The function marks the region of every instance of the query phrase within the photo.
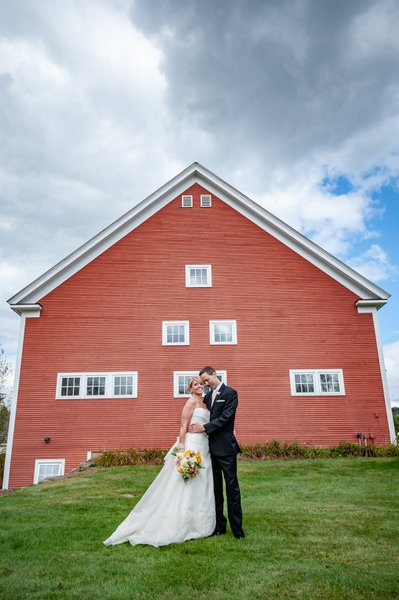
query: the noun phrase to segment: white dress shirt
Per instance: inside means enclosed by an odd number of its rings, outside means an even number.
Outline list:
[[[222,381],[218,386],[218,387],[213,390],[212,395],[211,405],[212,407],[215,400],[217,393],[222,384]]]

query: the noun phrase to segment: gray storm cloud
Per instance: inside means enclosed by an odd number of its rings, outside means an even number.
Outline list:
[[[392,151],[392,142],[381,133],[382,123],[394,115],[397,127],[397,108],[398,82],[392,79],[392,74],[398,66],[398,41],[395,32],[399,19],[399,5],[394,2],[308,0],[296,1],[249,1],[215,2],[208,0],[200,2],[171,0],[160,3],[154,12],[152,3],[138,0],[131,7],[131,20],[158,42],[164,54],[161,65],[168,82],[168,100],[184,129],[193,116],[197,125],[210,132],[217,141],[213,149],[216,161],[234,166],[249,154],[256,163],[263,164],[268,176],[271,169],[286,169],[290,163],[302,165],[304,158],[319,162],[336,162],[339,169],[346,170],[337,158],[338,150],[342,149],[348,154],[347,146],[354,137],[368,133],[378,142],[379,148],[349,158],[351,169],[360,171],[376,160],[376,150],[383,154]],[[380,35],[376,37],[376,25],[380,25]]]

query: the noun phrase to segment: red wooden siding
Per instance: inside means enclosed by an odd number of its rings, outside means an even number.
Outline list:
[[[227,371],[228,383],[240,392],[236,428],[240,443],[295,440],[324,447],[344,440],[355,442],[357,431],[373,435],[376,444],[390,443],[373,323],[371,314],[358,314],[355,303],[358,297],[214,196],[211,208],[200,208],[199,195],[208,192],[197,184],[185,192],[194,196],[194,208],[182,209],[180,196],[41,300],[41,318],[27,319],[10,477],[10,487],[32,484],[35,458],[66,458],[66,472],[85,460],[87,451],[105,448],[150,447],[170,447],[177,434],[183,400],[173,399],[173,370],[193,370],[208,364]],[[138,399],[55,400],[57,372],[124,371],[138,371]],[[346,396],[291,397],[289,369],[343,369]],[[209,344],[209,319],[237,319],[238,345],[213,346]],[[190,346],[162,347],[162,320],[190,320]],[[212,264],[213,288],[185,288],[185,264]],[[52,437],[49,445],[43,442],[44,435]]]

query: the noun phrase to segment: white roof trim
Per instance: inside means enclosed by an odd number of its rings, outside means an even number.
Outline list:
[[[384,304],[389,297],[388,293],[343,263],[234,188],[197,162],[194,162],[188,167],[117,220],[8,300],[9,304],[31,304],[35,303],[137,227],[192,185],[198,183],[236,210],[356,294],[361,298],[377,301],[376,304]]]
[[[359,300],[356,302],[357,310],[360,312],[371,312],[371,308],[372,309],[376,308],[377,310],[383,306],[388,302],[388,300],[370,299],[365,298],[364,300]]]
[[[33,317],[40,317],[40,313],[43,307],[39,304],[11,304],[11,308],[18,314],[28,318]]]

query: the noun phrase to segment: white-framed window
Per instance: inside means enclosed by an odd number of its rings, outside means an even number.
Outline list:
[[[182,207],[185,208],[192,208],[193,206],[193,196],[191,195],[182,195]]]
[[[330,396],[345,395],[345,390],[344,386],[343,373],[342,369],[306,370],[292,370],[290,372],[291,395],[295,396],[299,395],[304,396],[315,396],[326,395]]]
[[[190,378],[194,376],[198,376],[199,371],[198,369],[194,371],[174,371],[173,378],[174,394],[174,398],[187,398],[191,395],[187,391],[187,385]],[[227,372],[224,370],[218,370],[217,373],[218,378],[224,383],[227,384]],[[209,389],[206,385],[204,393],[206,394],[209,390]]]
[[[186,273],[186,287],[212,287],[212,278],[211,265],[186,265],[185,269]]]
[[[200,197],[200,206],[206,208],[207,208],[211,207],[212,203],[212,199],[210,194],[202,194]]]
[[[57,385],[57,396],[62,397],[81,397],[82,376],[80,375],[77,376],[65,374],[61,377],[59,373]]]
[[[237,344],[237,326],[235,320],[209,320],[210,332],[210,344],[213,345]]]
[[[137,397],[137,373],[133,373],[121,374],[112,374],[112,380],[113,397]]]
[[[189,345],[189,321],[162,321],[162,345]]]
[[[106,392],[106,375],[86,375],[85,378],[85,394],[89,397],[98,397],[105,396]]]
[[[135,372],[83,373],[58,373],[57,378],[56,395],[56,399],[64,400],[83,399],[114,398],[137,398],[138,374],[136,370]]]
[[[34,474],[33,483],[36,484],[50,477],[60,476],[64,475],[65,469],[65,459],[36,459],[35,462]]]

